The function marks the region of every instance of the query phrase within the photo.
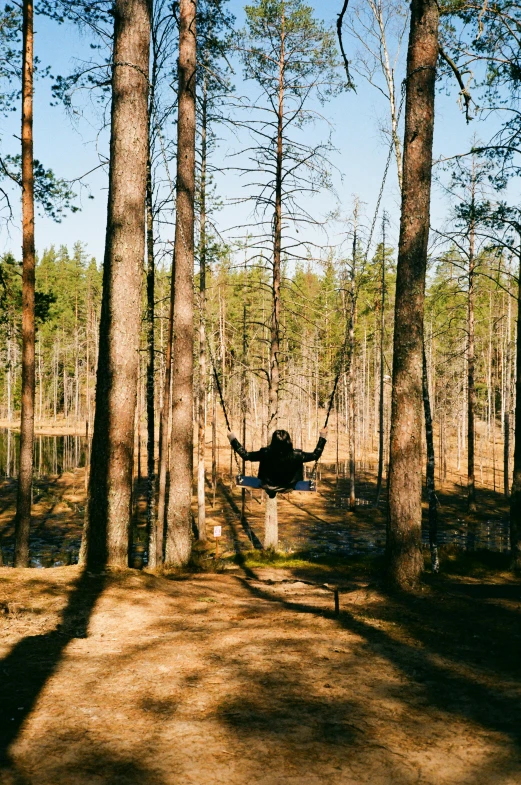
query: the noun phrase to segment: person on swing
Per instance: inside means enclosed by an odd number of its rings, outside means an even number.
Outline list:
[[[274,431],[270,445],[256,451],[248,452],[239,442],[234,433],[228,431],[227,435],[232,448],[244,461],[259,462],[258,478],[270,498],[274,498],[277,493],[287,491],[294,488],[297,483],[303,480],[303,463],[318,461],[322,454],[327,438],[327,429],[321,430],[315,450],[311,452],[294,449],[289,432],[279,429]]]

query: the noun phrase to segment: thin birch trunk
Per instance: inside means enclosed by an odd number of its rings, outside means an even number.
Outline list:
[[[358,202],[355,207],[354,222],[354,230],[350,276],[350,290],[348,340],[348,351],[347,355],[348,367],[349,416],[349,476],[350,480],[349,491],[349,509],[354,510],[356,503],[356,435],[355,429],[356,425],[355,404],[355,330],[356,308],[356,268],[358,216]]]
[[[379,450],[377,484],[375,506],[379,506],[382,486],[384,459],[385,433],[384,432],[384,400],[385,386],[384,382],[385,374],[385,356],[384,352],[385,344],[385,294],[386,296],[385,282],[386,226],[386,218],[385,214],[382,223],[382,254],[381,277],[381,298],[380,321],[380,359],[379,398],[378,420],[379,422]]]

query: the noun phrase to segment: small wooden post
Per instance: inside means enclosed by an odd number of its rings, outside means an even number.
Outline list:
[[[221,536],[221,526],[214,526],[214,535],[216,546],[215,557],[216,561],[219,557],[219,539]]]
[[[339,591],[338,587],[334,587],[333,590],[334,594],[335,612],[335,616],[338,616],[340,612],[339,597]]]

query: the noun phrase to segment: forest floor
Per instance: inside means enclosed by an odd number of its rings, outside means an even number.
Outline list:
[[[348,483],[343,477],[336,481],[331,464],[323,466],[317,494],[292,494],[279,498],[280,556],[261,554],[264,506],[260,493],[246,494],[246,520],[240,520],[241,492],[222,472],[214,501],[208,489],[208,546],[196,551],[196,572],[159,577],[137,569],[91,576],[73,566],[79,545],[86,501],[84,469],[35,478],[31,548],[32,564],[55,569],[0,569],[0,784],[5,785],[203,785],[223,782],[232,785],[413,785],[518,785],[521,781],[521,582],[507,571],[507,500],[490,489],[478,489],[478,513],[468,516],[461,487],[446,482],[439,494],[443,574],[435,577],[427,571],[421,591],[405,595],[387,592],[381,580],[381,554],[385,535],[385,510],[370,507],[375,491],[374,473],[360,471],[355,512],[346,510]],[[7,564],[12,557],[16,481],[0,481],[0,538]],[[136,484],[132,564],[142,568],[145,546],[145,482]],[[214,525],[221,525],[220,560],[215,561]],[[340,614],[335,616],[333,588],[340,590]]]
[[[212,783],[239,785],[413,785],[519,785],[521,775],[521,582],[477,557],[454,557],[442,577],[427,576],[420,592],[406,595],[387,593],[379,581],[379,559],[347,559],[339,566],[296,561],[266,563],[254,554],[218,573],[157,576],[134,570],[88,576],[75,566],[41,570],[0,569],[0,782],[4,785],[197,785]],[[340,614],[335,615],[332,584],[340,588]]]

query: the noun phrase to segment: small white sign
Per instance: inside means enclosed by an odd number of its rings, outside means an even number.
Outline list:
[[[221,526],[214,526],[214,538],[222,537],[221,536]]]

